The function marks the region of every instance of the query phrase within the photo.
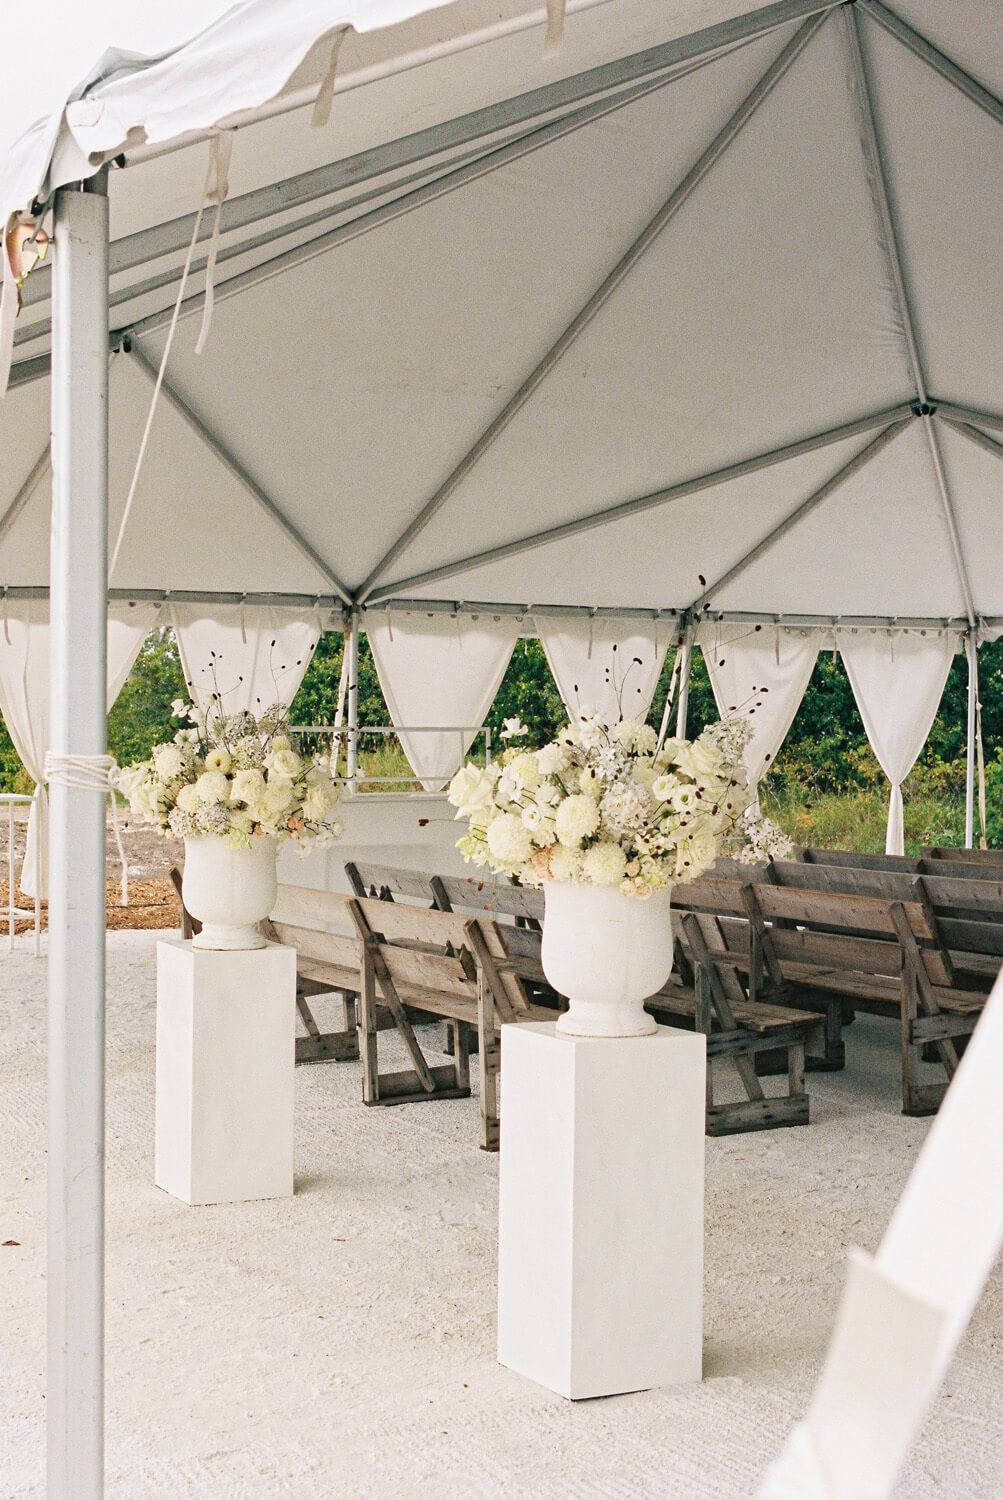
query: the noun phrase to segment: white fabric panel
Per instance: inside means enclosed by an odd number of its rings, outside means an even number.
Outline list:
[[[926,742],[939,706],[959,638],[951,633],[908,633],[892,636],[880,631],[839,634],[838,644],[871,747],[891,785],[886,848],[887,854],[904,854],[903,803],[901,787]]]
[[[1000,446],[999,454],[989,453],[942,422],[937,424],[948,484],[954,501],[962,550],[979,612],[989,616],[1003,616],[1003,529],[998,522],[1003,508],[1003,431],[989,434]]]
[[[493,702],[520,632],[517,617],[463,619],[442,615],[411,615],[395,617],[392,623],[374,613],[365,619],[365,629],[392,724],[401,730],[400,739],[409,762],[426,791],[439,791],[459,766]],[[445,725],[454,732],[408,733],[406,727],[413,729]]]
[[[696,639],[701,646],[719,714],[748,718],[753,734],[744,756],[750,782],[756,784],[777,756],[803,697],[816,662],[821,634],[791,631],[767,626],[704,624],[697,628]]]
[[[459,524],[475,516],[484,546],[538,527],[541,511],[557,522],[710,470],[735,459],[894,404],[912,394],[859,152],[838,21],[829,21],[612,297],[394,570],[397,577],[412,573],[450,551]],[[780,49],[772,38],[675,85],[586,134],[634,145],[627,177],[647,186],[646,216],[627,216],[623,175],[595,161],[589,200],[620,235],[610,268]],[[536,201],[561,202],[568,187],[554,172],[549,149],[528,160],[511,179],[509,202],[519,217],[524,182]],[[598,283],[575,284],[580,306]],[[513,390],[528,367],[514,369],[503,391]],[[738,350],[756,350],[755,359],[735,358]],[[541,326],[536,356],[548,346]],[[685,153],[675,146],[685,128]],[[468,232],[458,216],[454,232]]]
[[[115,47],[120,39],[110,30],[106,34],[109,46],[93,74],[108,80],[90,85],[87,104],[68,111],[68,123],[56,148],[49,181],[53,187],[91,174],[97,161],[120,150],[132,131],[151,143],[167,141],[190,130],[208,128],[233,113],[256,106],[277,95],[317,38],[345,24],[362,31],[389,25],[442,4],[444,0],[342,0],[254,0],[238,6],[217,2],[203,18],[203,28],[161,58],[140,59]],[[5,221],[10,212],[26,207],[46,180],[48,130],[33,134],[30,146],[14,152],[12,162],[0,179],[0,210]],[[94,57],[82,58],[81,83],[88,76]]]
[[[713,582],[738,561],[754,540],[773,527],[862,445],[857,438],[637,514],[497,562],[468,570],[414,590],[420,597],[478,599],[501,598],[518,570],[517,597],[532,601],[615,609],[619,607],[656,607],[684,609],[702,593],[704,581]],[[534,530],[547,520],[540,511]]]
[[[712,604],[722,610],[956,618],[965,612],[947,525],[922,424],[914,420],[852,479],[840,487],[725,588],[714,594]],[[766,527],[747,538],[749,548],[770,528]],[[834,458],[826,473],[834,474],[845,460]],[[856,439],[851,451],[861,451],[868,439]]]
[[[34,897],[36,860],[41,877],[40,895],[45,898],[47,854],[46,820],[47,798],[43,779],[50,732],[49,666],[49,609],[47,600],[11,600],[0,629],[0,711],[16,751],[40,791],[30,813],[26,852],[19,883],[24,894]],[[109,607],[107,643],[108,707],[113,706],[144,641],[158,619],[159,609],[153,604],[126,605],[113,602]]]
[[[291,705],[319,640],[322,622],[318,610],[278,606],[202,605],[175,602],[169,606],[186,683],[196,704],[205,710],[217,693],[225,714],[247,711],[256,716],[274,704]]]
[[[872,90],[927,385],[933,396],[969,401],[984,409],[1003,410],[1003,369],[986,345],[990,330],[997,331],[1003,295],[1003,265],[986,248],[999,241],[1003,177],[1002,127],[878,27],[867,25],[864,37]],[[999,7],[993,16],[994,42],[984,57],[992,70],[1000,71]],[[947,54],[957,56],[955,38],[963,43],[965,6],[959,6]]]
[[[597,712],[615,723],[620,717],[645,720],[661,670],[671,633],[668,624],[628,622],[605,618],[597,620],[577,619],[540,619],[537,623],[538,635],[565,706],[571,719]]]

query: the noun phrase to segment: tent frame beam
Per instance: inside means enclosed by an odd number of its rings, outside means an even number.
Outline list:
[[[724,484],[915,415],[913,403],[906,403],[776,448],[718,469],[573,520],[514,540],[392,583],[374,591],[366,603],[375,605],[402,592],[446,579],[473,568],[504,560],[524,552],[581,534],[595,528],[620,521],[681,499],[692,497]]]
[[[443,163],[439,175],[314,238],[309,239],[216,284],[215,301],[220,302],[263,283],[411,213],[621,109],[707,65],[712,59],[703,59],[624,90],[503,141],[450,169],[450,162]],[[174,303],[122,327],[138,334],[160,330],[174,319]],[[301,226],[290,224],[276,229],[246,246],[229,247],[225,257],[247,253],[247,249],[294,232]],[[183,299],[178,316],[185,317],[201,312],[205,296],[201,290]],[[153,282],[180,281],[180,266],[169,274],[135,290],[125,289],[119,303],[155,288]],[[307,224],[342,211],[344,205],[331,207],[325,214],[308,217]],[[385,191],[390,193],[396,184],[389,184]]]
[[[784,26],[836,9],[843,0],[780,0],[759,9],[585,71],[375,147],[228,200],[222,207],[219,226],[224,234],[362,182],[459,147],[671,67],[711,56],[715,52],[761,37]],[[196,214],[189,214],[118,239],[110,249],[111,274],[162,256],[183,252],[190,243]],[[205,223],[199,238],[208,238],[212,225]],[[50,273],[42,267],[36,274],[44,281]]]
[[[911,26],[901,17],[878,0],[854,0],[861,10],[923,62],[951,84],[998,124],[1003,124],[1003,102]]]
[[[207,422],[165,377],[161,383],[163,395],[205,446],[279,527],[300,552],[332,587],[343,603],[351,604],[350,593],[328,564],[316,551],[277,504],[268,495],[229,449],[212,432]],[[123,347],[153,384],[157,379],[157,368],[139,342],[133,339]]]
[[[891,441],[909,425],[910,419],[905,418],[884,428],[875,438],[843,465],[775,526],[693,601],[690,608],[693,614],[700,612],[716,595],[734,581],[812,513],[815,509],[836,492],[888,446]]]
[[[6,510],[0,518],[0,541],[7,534],[47,473],[51,470],[51,441],[49,441]]]
[[[358,599],[364,603],[373,592],[379,579],[426,527],[587,328],[794,63],[827,19],[827,11],[810,17],[788,41],[739,106],[642,231],[471,446],[374,567],[358,589]]]
[[[543,602],[507,602],[404,597],[388,598],[371,609],[382,619],[388,611],[399,614],[437,614],[484,616],[517,616],[531,626],[533,618],[604,618],[681,624],[685,619],[685,607],[655,607],[569,605]],[[279,606],[327,611],[326,630],[342,630],[345,619],[344,605],[338,596],[283,592],[259,592],[171,590],[116,587],[107,589],[108,602],[168,604],[178,602],[212,605]],[[794,629],[816,630],[851,629],[912,630],[968,630],[965,617],[846,615],[717,610],[711,608],[704,612],[703,620],[718,623],[775,624]],[[0,617],[4,601],[48,599],[49,585],[0,585]],[[1003,616],[985,616],[978,621],[980,629],[1003,630]],[[363,630],[366,610],[361,611]]]
[[[862,131],[862,147],[869,170],[881,237],[892,274],[908,359],[921,409],[923,428],[949,534],[955,565],[969,623],[974,627],[976,614],[969,572],[962,548],[956,513],[946,476],[938,436],[931,419],[929,398],[900,242],[893,213],[868,78],[860,43],[859,24],[854,5],[845,5],[840,12],[856,90],[855,102]]]

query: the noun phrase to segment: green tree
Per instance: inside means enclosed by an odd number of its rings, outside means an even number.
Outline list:
[[[149,758],[153,746],[173,737],[178,727],[171,714],[171,704],[175,699],[187,697],[177,644],[172,631],[165,627],[152,632],[145,641],[129,676],[108,716],[108,736],[109,750],[122,766]]]

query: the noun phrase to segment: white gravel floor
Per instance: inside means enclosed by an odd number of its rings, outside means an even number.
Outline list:
[[[111,1500],[328,1500],[332,1497],[507,1497],[728,1500],[746,1496],[808,1398],[829,1335],[849,1244],[874,1249],[928,1126],[899,1115],[895,1027],[861,1020],[849,1031],[850,1066],[841,1075],[811,1075],[812,1125],[707,1142],[706,1378],[702,1384],[572,1405],[495,1364],[494,1323],[497,1159],[478,1151],[475,1100],[365,1110],[357,1063],[297,1069],[297,1191],[291,1200],[191,1210],[152,1186],[155,934],[122,932],[109,937],[108,1096],[108,1298],[107,1493]],[[18,1500],[44,1494],[45,964],[22,953],[0,957],[0,1239],[19,1242],[0,1249],[0,1498]],[[895,1500],[995,1500],[1003,1491],[1003,1280],[997,1272],[927,1424]]]

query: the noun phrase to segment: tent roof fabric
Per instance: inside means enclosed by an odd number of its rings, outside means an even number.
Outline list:
[[[112,224],[111,532],[116,535],[201,196],[214,125],[234,128],[229,196],[221,211],[213,322],[204,352],[196,355],[207,246],[197,246],[148,448],[111,585],[117,592],[308,596],[373,608],[682,613],[703,607],[723,617],[998,626],[1003,614],[1003,533],[996,520],[1003,475],[1002,271],[997,251],[1003,214],[1003,47],[992,0],[785,1],[765,7],[714,0],[570,0],[560,56],[543,58],[544,10],[472,0],[418,12],[412,0],[257,0],[216,14],[208,28],[156,62],[82,59],[80,99],[28,133],[0,176],[5,215],[109,159]],[[51,273],[40,268],[26,280],[10,390],[0,409],[5,494],[0,495],[0,579],[11,595],[45,588],[48,566],[47,385]],[[312,104],[331,60],[333,34],[348,24],[328,124],[311,129]]]

